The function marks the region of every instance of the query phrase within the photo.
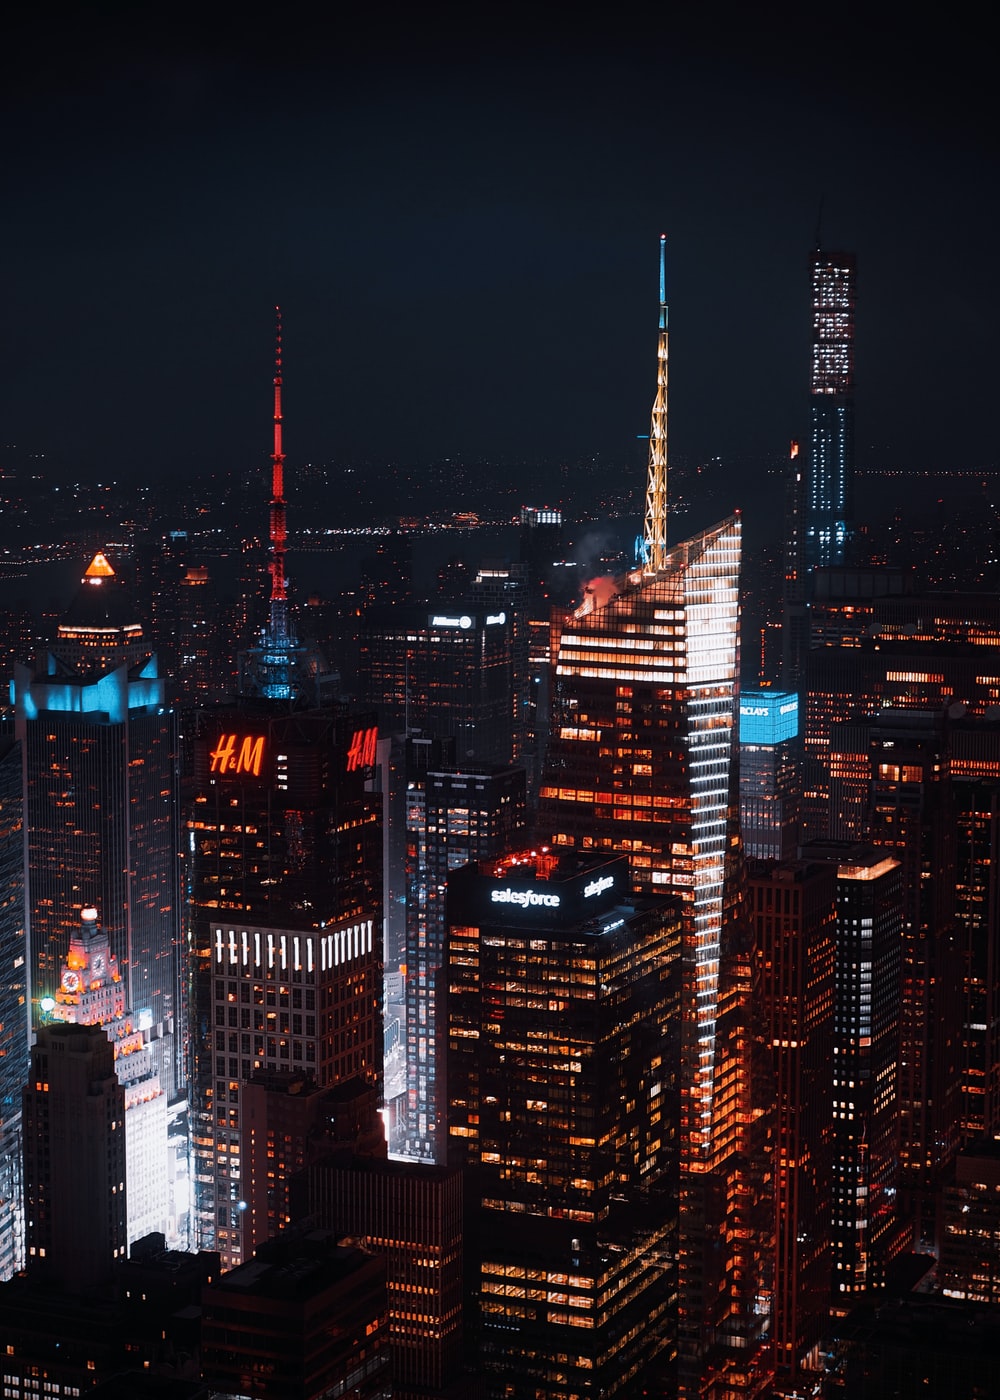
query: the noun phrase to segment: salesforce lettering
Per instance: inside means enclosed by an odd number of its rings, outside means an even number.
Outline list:
[[[613,887],[614,883],[614,877],[610,876],[600,877],[590,883],[584,888],[583,897],[587,898],[598,895]]]
[[[499,904],[513,904],[522,908],[535,907],[544,907],[555,908],[560,906],[561,898],[557,895],[539,893],[533,890],[515,890],[508,888],[502,890],[494,889],[491,895],[491,902]]]

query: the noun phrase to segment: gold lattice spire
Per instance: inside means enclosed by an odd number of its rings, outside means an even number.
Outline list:
[[[656,398],[653,405],[649,443],[649,455],[644,534],[644,572],[654,573],[666,566],[668,505],[667,500],[667,419],[668,397],[668,320],[665,293],[665,234],[660,236],[660,304]]]

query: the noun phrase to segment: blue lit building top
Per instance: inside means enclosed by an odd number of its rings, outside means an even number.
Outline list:
[[[766,691],[742,691],[740,697],[740,716],[739,737],[742,744],[771,746],[796,737],[799,731],[799,704],[796,692]]]

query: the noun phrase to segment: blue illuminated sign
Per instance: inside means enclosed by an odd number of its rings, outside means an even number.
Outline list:
[[[740,696],[740,723],[739,734],[741,743],[770,746],[798,735],[798,696],[794,692],[760,691],[744,692]]]

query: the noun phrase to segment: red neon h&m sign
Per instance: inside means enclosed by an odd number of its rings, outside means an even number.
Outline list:
[[[347,761],[346,768],[348,772],[373,765],[376,761],[377,727],[372,727],[355,731],[350,745],[347,752]]]
[[[249,774],[256,777],[260,775],[263,760],[265,740],[264,736],[241,736],[235,733],[220,735],[215,749],[210,752],[211,772],[229,775]]]

